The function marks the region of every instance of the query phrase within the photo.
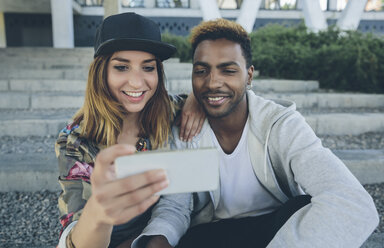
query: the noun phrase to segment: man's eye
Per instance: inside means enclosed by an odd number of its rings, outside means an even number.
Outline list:
[[[195,69],[194,72],[194,74],[201,75],[199,74],[203,74],[207,71],[204,69]]]
[[[127,66],[123,66],[117,65],[113,67],[115,68],[115,69],[119,71],[124,71],[128,70],[128,67]]]
[[[224,73],[231,74],[235,73],[238,71],[231,69],[226,69],[225,68]]]
[[[143,67],[143,70],[147,72],[151,72],[155,70],[155,67],[153,66],[147,66]]]

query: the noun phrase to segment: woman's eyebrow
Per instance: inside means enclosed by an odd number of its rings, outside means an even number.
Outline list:
[[[148,63],[153,61],[157,61],[156,60],[155,58],[151,58],[153,59],[148,59],[143,61],[143,63]]]
[[[130,60],[128,59],[123,58],[119,57],[116,57],[110,60],[116,60],[120,62],[130,63]]]

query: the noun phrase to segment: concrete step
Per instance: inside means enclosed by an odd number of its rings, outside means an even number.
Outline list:
[[[0,166],[0,192],[17,191],[37,191],[44,190],[55,191],[59,190],[59,186],[57,182],[58,170],[57,160],[54,153],[15,154],[9,154],[1,155]],[[384,151],[380,150],[354,150],[350,151],[334,151],[339,158],[344,161],[347,166],[351,171],[359,180],[362,184],[377,183],[384,182]],[[23,183],[18,183],[23,180]]]
[[[317,135],[357,135],[369,132],[384,132],[384,113],[326,113],[324,114],[316,114],[304,115],[305,119],[312,128]]]
[[[33,110],[6,110],[0,111],[0,136],[6,135],[23,137],[33,135],[41,136],[48,135],[55,135],[63,128],[65,124],[77,110],[73,109],[45,109],[42,108]],[[316,114],[304,115],[305,119],[313,129],[317,135],[357,135],[369,132],[384,132],[384,113],[329,113],[327,114]],[[50,99],[56,102],[55,96]],[[67,101],[72,101],[69,97]],[[49,99],[44,99],[48,102]],[[72,104],[67,102],[67,105]]]
[[[80,80],[58,79],[11,79],[9,80],[0,80],[0,93],[3,91],[7,91],[7,93],[18,92],[28,93],[39,92],[60,92],[64,93],[73,92],[78,92],[76,91],[84,92],[86,87],[86,80]]]
[[[384,182],[384,150],[337,150],[333,151],[347,166],[351,171],[359,180],[363,184],[369,184],[380,183]]]
[[[84,99],[84,93],[86,85],[86,81],[80,80],[10,80],[0,85],[0,109],[13,109],[68,108],[77,108],[82,106]],[[263,93],[257,92],[257,94],[268,99],[284,99],[294,101],[298,109],[306,109],[307,112],[324,109],[324,110],[343,109],[349,112],[353,109],[384,109],[384,95],[376,94],[329,93]],[[189,80],[178,80],[174,79],[169,81],[166,87],[170,93],[189,93],[193,89],[179,90]]]
[[[8,57],[0,56],[0,73],[5,73],[6,71],[10,71],[15,70],[15,68],[26,70],[27,69],[39,70],[62,69],[83,69],[88,70],[93,58],[94,57],[80,57],[68,56],[57,58],[55,56],[49,57],[29,57],[25,58],[15,57]],[[164,68],[171,68],[175,70],[188,70],[190,73],[192,69],[192,64],[188,63],[180,63],[178,58],[174,58],[176,59],[171,59],[164,62]]]
[[[18,57],[21,58],[40,57],[45,58],[55,56],[58,58],[67,56],[68,57],[82,57],[87,56],[92,57],[94,52],[93,47],[87,47],[65,48],[39,47],[8,47],[6,48],[0,48],[0,56]]]
[[[0,71],[0,80],[19,79],[30,79],[34,80],[47,79],[65,79],[86,80],[88,75],[88,66],[81,68],[66,68],[56,69],[58,68],[50,69],[34,69],[36,68],[17,70],[13,69],[1,68]],[[177,64],[173,65],[168,63],[168,67],[164,67],[165,75],[168,80],[173,79],[191,79],[191,71],[189,68],[189,64],[184,65],[182,64]],[[175,67],[176,69],[172,68]]]
[[[318,81],[308,80],[294,80],[274,79],[257,79],[252,81],[252,89],[256,92],[271,92],[269,91],[278,92],[312,92],[318,90],[319,90],[319,83]]]
[[[57,135],[60,130],[65,127],[66,124],[75,113],[77,109],[58,109],[54,110],[46,110],[32,111],[28,110],[8,111],[0,111],[0,136],[17,136],[19,137],[36,136]]]

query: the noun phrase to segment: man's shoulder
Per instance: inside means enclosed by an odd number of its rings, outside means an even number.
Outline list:
[[[293,102],[288,100],[280,99],[267,99],[261,96],[257,95],[254,92],[250,91],[247,94],[249,111],[254,112],[263,112],[270,115],[271,113],[278,112],[283,112],[289,110],[296,110],[296,104]]]

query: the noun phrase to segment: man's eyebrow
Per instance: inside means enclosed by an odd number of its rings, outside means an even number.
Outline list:
[[[209,64],[201,61],[198,61],[193,64],[194,67],[197,66],[210,67]]]
[[[222,68],[235,65],[235,66],[240,67],[240,66],[237,62],[233,61],[228,61],[230,62],[225,62],[220,64],[215,67],[219,68]]]

